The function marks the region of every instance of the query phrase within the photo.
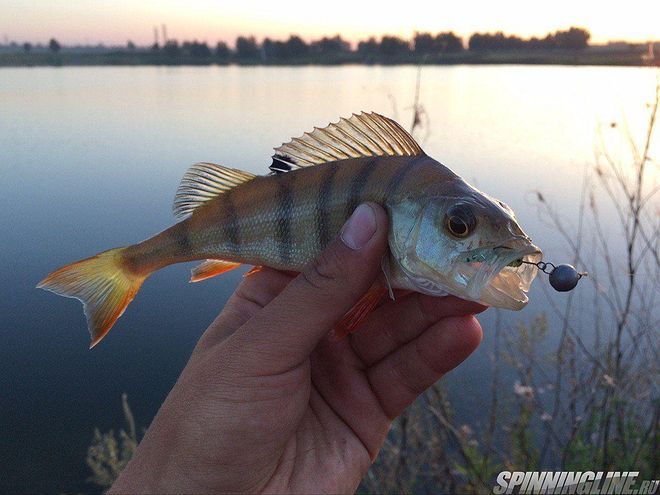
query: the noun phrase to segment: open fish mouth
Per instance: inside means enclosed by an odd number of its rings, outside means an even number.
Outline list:
[[[542,260],[541,250],[527,240],[517,239],[507,246],[498,246],[494,248],[482,248],[463,255],[463,262],[456,263],[452,279],[459,287],[463,297],[491,306],[507,309],[518,310],[522,309],[528,302],[527,293],[539,269],[534,264]]]
[[[493,306],[516,310],[522,309],[528,302],[527,294],[534,279],[539,271],[536,265],[542,258],[542,252],[532,244],[526,254],[515,254],[498,263],[502,267],[502,263],[506,263],[490,280],[482,289],[481,298],[485,303]]]
[[[437,296],[450,294],[486,305],[506,309],[521,310],[528,302],[527,293],[538,271],[536,264],[542,259],[542,252],[527,239],[517,238],[508,246],[501,246],[486,248],[479,248],[457,256],[449,265],[450,269],[442,274],[441,280],[435,277],[419,276],[399,265],[404,272],[415,285],[417,291]]]

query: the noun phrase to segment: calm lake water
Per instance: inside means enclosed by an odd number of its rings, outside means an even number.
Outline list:
[[[201,284],[188,285],[189,266],[172,266],[154,275],[103,343],[90,352],[81,304],[33,288],[51,269],[106,249],[139,241],[172,224],[171,203],[180,178],[192,162],[210,161],[265,174],[273,148],[293,136],[361,110],[373,110],[399,119],[408,128],[417,71],[415,67],[184,67],[68,68],[0,69],[0,283],[3,291],[0,300],[0,491],[78,492],[90,490],[84,458],[95,427],[105,430],[122,426],[121,394],[126,391],[138,424],[147,426],[182,369],[198,337],[223,306],[242,274],[234,272]],[[430,119],[429,134],[423,141],[424,150],[486,191],[513,206],[522,225],[553,262],[568,261],[569,250],[550,226],[540,220],[532,198],[537,189],[559,207],[568,227],[575,224],[585,164],[592,161],[596,127],[626,114],[633,127],[654,86],[655,72],[641,68],[470,66],[423,68],[420,98]],[[456,409],[466,420],[477,421],[487,394],[494,316],[491,310],[481,317],[486,344],[450,378]],[[527,320],[546,307],[540,279],[536,281],[529,306],[521,313],[502,313],[505,328],[512,332],[514,322]]]

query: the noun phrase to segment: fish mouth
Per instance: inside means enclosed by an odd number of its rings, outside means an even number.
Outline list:
[[[396,258],[399,267],[412,283],[416,291],[435,296],[451,294],[461,298],[478,302],[485,305],[506,309],[517,310],[524,308],[528,301],[527,293],[538,272],[537,264],[542,258],[542,251],[526,237],[516,236],[504,245],[478,248],[457,255],[446,265],[448,268],[439,273],[429,266],[423,275],[410,269]]]
[[[527,294],[538,271],[536,264],[542,259],[542,251],[530,242],[528,238],[519,237],[512,240],[504,245],[488,248],[478,249],[464,255],[465,261],[456,265],[454,280],[461,284],[465,293],[464,297],[490,306],[514,310],[520,310],[527,304],[528,300]]]
[[[519,310],[523,308],[529,300],[527,294],[534,279],[539,271],[536,265],[542,258],[542,253],[538,247],[530,244],[523,249],[511,249],[512,252],[500,257],[496,264],[498,268],[495,274],[484,286],[481,291],[481,299],[485,304],[506,309]]]

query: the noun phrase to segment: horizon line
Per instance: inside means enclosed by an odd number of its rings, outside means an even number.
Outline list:
[[[238,38],[253,38],[258,42],[262,42],[268,39],[275,42],[286,41],[294,37],[298,37],[307,43],[311,43],[327,38],[332,39],[338,37],[353,47],[364,41],[368,41],[372,39],[380,40],[384,37],[393,37],[406,41],[413,42],[416,34],[427,34],[436,35],[446,33],[452,33],[464,42],[469,41],[470,37],[476,34],[488,34],[492,35],[500,33],[508,37],[517,37],[523,40],[540,39],[553,34],[575,28],[582,29],[590,33],[588,28],[576,26],[571,26],[566,29],[558,28],[553,31],[549,31],[542,35],[536,35],[524,36],[502,30],[496,30],[474,31],[465,36],[457,34],[454,30],[431,31],[427,30],[416,30],[411,36],[407,37],[386,32],[375,35],[369,35],[355,40],[343,38],[340,33],[330,34],[321,34],[315,37],[300,35],[294,32],[289,33],[288,37],[274,37],[270,35],[258,35],[251,33],[237,34],[230,42],[225,38],[216,38],[215,44],[222,42],[234,47]],[[215,43],[207,39],[169,36],[162,41],[159,36],[150,42],[134,42],[132,37],[128,37],[124,42],[108,42],[103,40],[78,42],[60,42],[56,36],[48,36],[45,41],[20,40],[10,39],[5,33],[0,43],[0,47],[23,46],[26,42],[35,45],[47,45],[53,38],[63,47],[79,48],[88,47],[124,47],[131,42],[135,47],[144,48],[149,48],[156,44],[163,45],[168,42],[194,42],[211,44]],[[590,42],[590,46],[608,45],[621,43],[632,44],[660,43],[660,38],[652,39],[636,40],[621,38],[612,38],[604,41]]]

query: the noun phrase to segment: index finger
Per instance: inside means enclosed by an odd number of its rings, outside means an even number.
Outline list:
[[[396,417],[423,392],[444,375],[464,361],[478,346],[482,338],[482,330],[475,317],[463,316],[443,319],[429,328],[418,337],[391,354],[366,371],[368,379],[387,417],[391,419]]]
[[[429,327],[443,318],[473,314],[483,312],[487,307],[475,302],[463,300],[454,296],[435,297],[418,293],[412,293],[394,301],[390,301],[380,307],[368,316],[357,332],[350,336],[352,348],[364,364],[370,366],[383,359],[391,353],[420,335]]]

